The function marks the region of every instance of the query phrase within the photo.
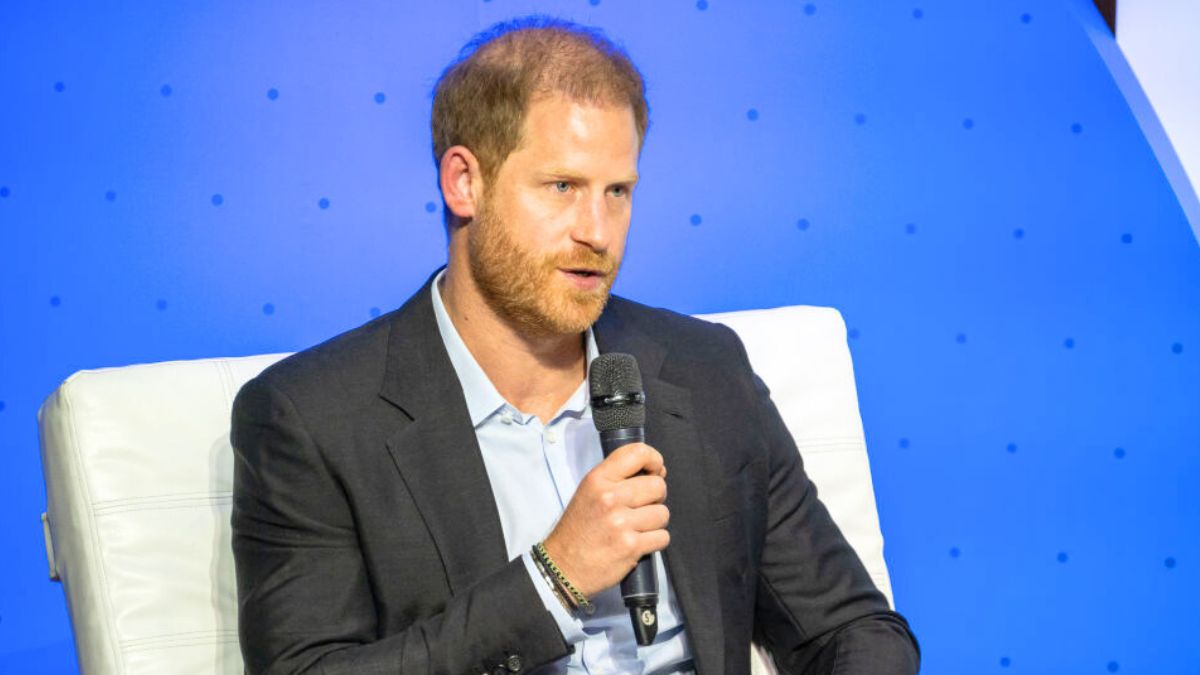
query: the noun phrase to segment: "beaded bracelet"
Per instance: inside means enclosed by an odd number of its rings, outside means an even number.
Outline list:
[[[532,549],[532,553],[535,559],[543,564],[550,572],[560,589],[571,599],[576,608],[590,615],[596,610],[583,593],[572,584],[561,570],[553,561],[542,542],[538,542]]]
[[[559,586],[556,581],[551,575],[549,571],[536,554],[531,556],[536,568],[553,595],[559,602],[567,612],[572,612],[577,609],[573,604],[573,600],[568,597]]]

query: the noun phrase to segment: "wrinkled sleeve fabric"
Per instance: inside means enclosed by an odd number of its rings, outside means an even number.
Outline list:
[[[359,545],[354,516],[344,492],[289,397],[259,377],[243,386],[233,405],[231,439],[235,455],[232,525],[238,596],[239,635],[247,673],[302,673],[456,673],[489,672],[517,653],[528,668],[553,661],[570,652],[551,614],[547,612],[523,563],[518,558],[464,592],[449,598],[440,613],[423,618],[390,635],[381,635],[375,602]]]
[[[755,640],[768,648],[780,672],[792,675],[911,675],[919,672],[919,647],[904,618],[890,609],[886,600],[818,497],[816,487],[805,474],[802,458],[763,381],[754,374],[754,393],[768,454],[769,478],[766,533],[760,561],[755,614]],[[747,369],[750,364],[738,340]]]

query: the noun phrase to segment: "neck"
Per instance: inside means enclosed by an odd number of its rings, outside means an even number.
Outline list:
[[[547,424],[586,377],[586,351],[583,333],[551,334],[530,330],[497,313],[482,296],[469,277],[469,270],[457,269],[452,260],[441,280],[438,291],[454,326],[466,346],[502,397],[519,410],[536,415]]]

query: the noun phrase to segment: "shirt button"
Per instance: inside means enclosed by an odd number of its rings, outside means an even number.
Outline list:
[[[521,657],[515,653],[507,657],[505,665],[509,672],[514,673],[520,672],[523,665]]]
[[[513,423],[513,416],[511,412],[507,409],[502,411],[501,416],[501,420],[503,424],[510,425]]]
[[[545,438],[547,442],[552,444],[556,442],[557,438],[555,432],[551,430],[547,430],[545,433]]]

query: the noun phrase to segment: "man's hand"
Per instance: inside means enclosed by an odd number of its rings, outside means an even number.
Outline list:
[[[559,521],[544,543],[547,552],[572,584],[589,598],[616,584],[633,569],[643,555],[667,548],[670,538],[666,528],[670,514],[663,502],[666,496],[666,470],[661,453],[644,443],[633,443],[619,448],[584,477]]]

